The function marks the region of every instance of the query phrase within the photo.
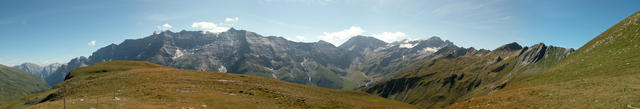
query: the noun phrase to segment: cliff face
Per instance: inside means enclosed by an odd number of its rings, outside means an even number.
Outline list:
[[[344,89],[351,89],[367,85],[390,75],[409,68],[417,69],[417,66],[407,67],[420,62],[415,60],[428,60],[432,58],[448,54],[465,55],[468,49],[459,47],[448,41],[444,41],[438,37],[416,40],[406,40],[388,43],[369,36],[357,36],[353,37],[338,47],[327,42],[321,41],[311,43],[293,42],[281,37],[265,36],[245,30],[236,30],[232,28],[227,31],[219,33],[209,33],[198,31],[184,31],[178,32],[164,31],[139,39],[129,39],[119,44],[111,44],[96,51],[88,58],[78,58],[63,66],[53,76],[45,78],[52,86],[63,80],[64,75],[71,69],[98,62],[122,60],[145,61],[177,68],[210,71],[249,74],[296,83],[329,88]]]

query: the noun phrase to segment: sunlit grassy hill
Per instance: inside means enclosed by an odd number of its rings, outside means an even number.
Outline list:
[[[384,97],[401,101],[427,108],[443,108],[453,103],[466,100],[473,97],[485,95],[492,92],[500,90],[506,86],[517,80],[544,70],[554,65],[573,51],[572,49],[550,46],[543,44],[537,44],[530,47],[523,47],[516,43],[511,43],[500,47],[490,52],[483,54],[477,54],[462,56],[449,55],[437,58],[424,64],[417,69],[400,73],[392,78],[364,88],[364,91]]]
[[[48,89],[49,87],[42,78],[36,76],[24,71],[10,67],[5,66],[0,64],[0,105],[22,97],[30,94],[36,92],[42,91]]]
[[[236,108],[242,109],[261,108],[403,108],[416,108],[411,105],[396,101],[386,99],[357,91],[339,90],[308,86],[248,75],[176,69],[146,62],[126,61],[115,61],[109,62],[97,63],[91,66],[74,69],[66,79],[49,91],[31,95],[6,106],[6,108],[64,108],[89,108],[93,107],[100,108],[132,109],[147,108]]]
[[[504,89],[491,94],[455,104],[449,108],[530,108],[534,107],[539,108],[640,108],[640,12],[638,12],[615,25],[583,46],[574,53],[550,69],[528,78],[515,82]]]

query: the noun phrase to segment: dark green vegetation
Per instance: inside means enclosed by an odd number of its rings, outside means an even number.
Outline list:
[[[640,108],[640,12],[638,12],[615,25],[583,46],[574,53],[551,68],[536,75],[515,82],[504,89],[487,95],[482,97],[473,98],[467,101],[454,104],[451,108],[466,108],[470,107],[493,108],[539,107],[547,108],[551,107],[562,108]]]
[[[43,79],[39,77],[18,69],[13,68],[2,65],[0,65],[0,105],[8,102],[22,97],[32,93],[42,91],[48,89],[49,87],[44,81]]]
[[[115,61],[109,62],[97,63],[87,67],[83,67],[72,70],[65,80],[48,91],[31,95],[5,106],[5,108],[63,108],[66,101],[66,108],[130,108],[134,109],[143,108],[232,108],[246,109],[255,108],[403,108],[416,108],[411,105],[396,101],[386,99],[357,91],[341,90],[330,89],[296,84],[249,75],[176,69],[146,62],[128,61]]]
[[[417,69],[401,73],[384,81],[367,87],[362,90],[384,97],[385,97],[409,103],[428,108],[441,108],[449,105],[455,102],[464,100],[473,97],[486,94],[503,88],[515,80],[520,78],[525,75],[531,75],[548,68],[564,58],[574,50],[540,44],[534,45],[531,47],[522,47],[516,43],[512,43],[500,47],[490,52],[484,52],[470,51],[463,56],[457,56],[452,54],[435,58],[435,59],[427,62]]]

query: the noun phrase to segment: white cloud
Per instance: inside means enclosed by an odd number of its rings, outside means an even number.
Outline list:
[[[160,31],[165,31],[171,29],[172,27],[172,26],[168,24],[165,24],[158,26],[158,29],[162,30]]]
[[[326,32],[325,31],[323,36],[321,36],[322,39],[335,45],[340,45],[338,44],[349,38],[353,36],[360,35],[366,31],[361,28],[356,26],[351,26],[350,28],[342,31],[336,32],[332,32],[330,33]]]
[[[305,39],[305,37],[303,36],[295,36],[296,39],[301,40]]]
[[[219,26],[214,23],[210,22],[206,22],[202,21],[204,22],[194,22],[191,26],[191,27],[201,29],[201,30],[215,33],[223,32],[228,30],[229,28],[230,27],[225,27]]]
[[[404,39],[406,36],[406,34],[402,32],[384,32],[380,34],[376,34],[372,35],[374,37],[381,40],[388,42],[392,42],[398,40]]]
[[[97,41],[93,40],[89,42],[88,45],[93,47],[94,46],[96,45],[96,42]]]
[[[225,18],[225,22],[236,22],[240,19],[237,17],[233,17],[235,18]]]

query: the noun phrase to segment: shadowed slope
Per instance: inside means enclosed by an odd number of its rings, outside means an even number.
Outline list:
[[[523,77],[534,74],[548,68],[564,58],[574,50],[542,44],[539,44],[528,47],[522,47],[516,43],[507,44],[487,53],[473,53],[479,51],[471,50],[465,56],[447,55],[428,62],[415,70],[405,72],[387,80],[362,89],[366,92],[416,105],[427,108],[441,108],[449,105],[455,102],[464,100],[472,97],[484,95],[502,89],[506,85]]]
[[[44,81],[43,79],[39,77],[18,69],[1,65],[0,66],[0,105],[5,103],[22,97],[32,93],[42,91],[48,89],[49,87]]]

